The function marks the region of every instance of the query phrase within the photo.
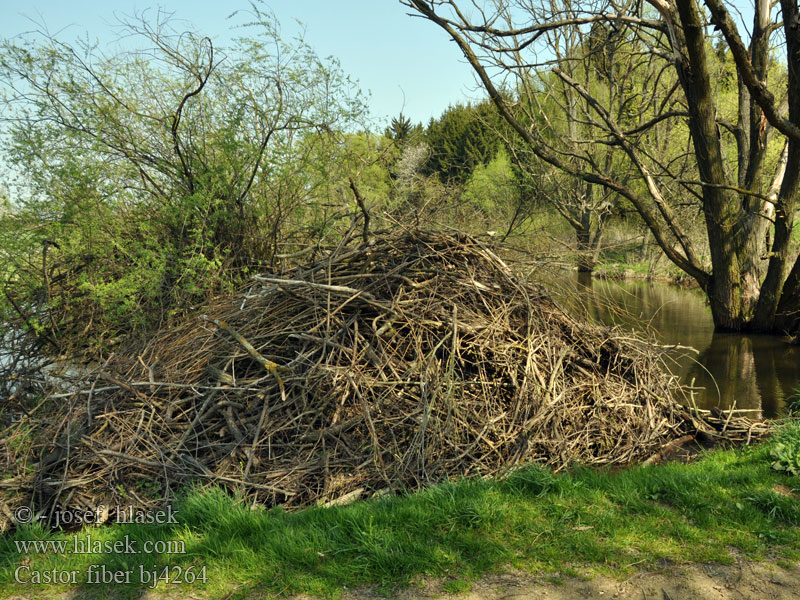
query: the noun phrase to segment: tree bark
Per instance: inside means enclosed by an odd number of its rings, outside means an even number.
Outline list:
[[[713,271],[709,293],[709,298],[715,325],[718,330],[740,331],[745,321],[740,267],[736,231],[738,212],[734,195],[728,188],[716,119],[716,108],[706,60],[705,38],[698,8],[693,0],[675,0],[683,36],[683,47],[675,48],[679,55],[677,71],[686,96],[690,114],[689,125],[703,187],[703,207],[710,248]]]
[[[790,258],[791,235],[800,180],[800,137],[787,136],[787,160],[786,171],[775,204],[775,234],[767,274],[762,287],[754,321],[755,328],[766,331],[775,330],[796,334],[800,331],[800,255],[796,260],[784,284],[784,279]],[[800,64],[800,11],[796,0],[781,0],[781,5],[788,59],[788,119],[791,123],[800,124],[800,73],[797,65]]]

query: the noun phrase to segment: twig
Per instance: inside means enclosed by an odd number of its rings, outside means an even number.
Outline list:
[[[233,337],[248,353],[248,354],[274,376],[279,386],[282,401],[286,400],[285,390],[283,381],[278,370],[285,370],[285,368],[272,361],[265,358],[240,334],[236,331],[226,322],[216,318],[212,318],[202,314],[199,318],[213,323]]]
[[[361,211],[364,218],[362,234],[363,243],[369,243],[369,234],[370,216],[363,198],[352,177],[349,177],[349,184],[359,208]]]

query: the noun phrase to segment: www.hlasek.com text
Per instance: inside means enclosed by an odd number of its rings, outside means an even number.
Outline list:
[[[127,534],[120,539],[112,540],[95,539],[90,535],[83,536],[75,535],[70,539],[60,540],[14,540],[18,554],[121,554],[186,554],[185,541],[181,540],[135,540]]]

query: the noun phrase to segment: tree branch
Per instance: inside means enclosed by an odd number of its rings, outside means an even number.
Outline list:
[[[759,79],[750,60],[748,51],[738,33],[738,29],[729,14],[722,0],[704,0],[712,14],[714,24],[720,28],[730,48],[740,76],[755,100],[761,108],[770,124],[786,136],[800,142],[800,126],[785,118],[781,117],[773,94],[767,89],[766,82]]]

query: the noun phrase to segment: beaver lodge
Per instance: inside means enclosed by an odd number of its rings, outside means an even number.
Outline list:
[[[235,490],[263,505],[297,507],[414,488],[462,476],[498,476],[523,463],[538,462],[559,470],[571,464],[624,465],[655,457],[668,445],[697,435],[746,442],[767,432],[767,425],[728,415],[702,417],[676,401],[682,391],[660,361],[664,350],[615,330],[576,321],[555,305],[541,287],[519,278],[487,245],[472,236],[414,231],[375,236],[368,243],[343,245],[320,261],[277,274],[258,276],[238,294],[212,303],[201,313],[157,334],[138,356],[114,358],[76,382],[70,392],[7,425],[2,445],[10,478],[0,483],[18,503],[32,502],[43,512],[55,506],[92,509],[99,504],[157,504],[185,483],[200,480]],[[19,444],[20,436],[28,436],[32,443]]]

